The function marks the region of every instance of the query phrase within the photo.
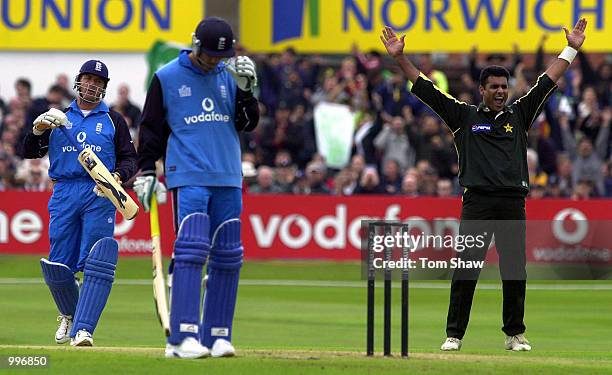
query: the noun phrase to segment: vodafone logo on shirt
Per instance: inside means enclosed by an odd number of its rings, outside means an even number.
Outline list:
[[[102,152],[102,147],[98,145],[86,143],[87,134],[83,131],[76,134],[76,139],[79,145],[84,149],[91,149],[95,152]],[[76,148],[72,145],[62,146],[62,152],[80,152],[81,150]],[[101,124],[99,124],[99,125],[101,129]]]
[[[187,125],[193,125],[201,123],[219,122],[223,122],[227,123],[230,122],[230,116],[226,114],[215,112],[215,106],[214,101],[210,97],[206,97],[202,100],[201,105],[203,110],[198,114],[193,115],[184,117],[184,120]]]

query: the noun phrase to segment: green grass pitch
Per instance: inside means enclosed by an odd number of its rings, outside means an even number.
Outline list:
[[[181,360],[163,358],[164,337],[154,314],[149,258],[122,258],[118,267],[117,281],[95,334],[95,347],[78,349],[54,344],[53,337],[56,327],[56,312],[49,293],[41,278],[37,256],[0,256],[0,357],[10,355],[49,355],[49,368],[14,371],[19,374],[61,373],[114,374],[148,373],[269,374],[338,373],[352,374],[383,373],[471,373],[475,374],[560,373],[574,374],[612,373],[612,282],[545,281],[528,281],[526,317],[527,335],[533,345],[532,353],[515,353],[504,351],[501,328],[501,292],[498,282],[483,281],[477,290],[469,329],[461,352],[444,354],[438,350],[445,336],[444,329],[449,294],[448,282],[412,281],[410,293],[410,360],[399,359],[399,288],[393,289],[393,342],[394,358],[366,358],[365,353],[365,282],[361,280],[359,264],[324,262],[246,262],[243,269],[236,313],[233,341],[239,353],[236,358],[223,359]],[[382,352],[382,289],[377,289],[376,352]]]

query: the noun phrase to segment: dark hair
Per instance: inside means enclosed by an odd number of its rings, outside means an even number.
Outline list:
[[[64,89],[60,86],[56,84],[55,84],[51,86],[48,91],[50,93],[57,93],[62,94],[64,93]]]
[[[28,92],[32,91],[31,90],[31,84],[29,80],[25,78],[20,78],[16,80],[16,84],[22,85],[23,86],[27,88]]]
[[[501,66],[496,65],[492,65],[484,68],[481,72],[479,80],[481,87],[485,87],[487,80],[490,76],[497,77],[505,77],[509,82],[510,74],[506,68]]]

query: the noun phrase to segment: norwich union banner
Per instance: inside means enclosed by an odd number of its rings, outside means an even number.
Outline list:
[[[204,14],[204,0],[0,0],[0,50],[39,50],[124,51],[146,51],[157,39],[189,42],[191,34]]]
[[[432,51],[467,52],[476,44],[481,51],[511,51],[514,43],[518,44],[521,51],[534,52],[542,34],[552,34],[545,46],[546,50],[554,52],[561,50],[566,42],[561,26],[571,28],[581,16],[588,20],[586,51],[612,51],[612,1],[608,0],[242,0],[240,12],[241,17],[241,41],[248,49],[259,52],[279,51],[291,45],[301,52],[348,53],[355,42],[362,50],[383,49],[378,35],[385,24],[406,35],[407,51]]]

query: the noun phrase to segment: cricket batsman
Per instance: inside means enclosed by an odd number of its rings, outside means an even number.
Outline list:
[[[42,273],[60,313],[58,319],[59,325],[54,340],[59,344],[69,342],[73,346],[92,346],[94,332],[111,290],[118,257],[118,244],[113,238],[116,208],[97,188],[94,181],[78,161],[77,156],[82,148],[91,148],[118,182],[126,181],[136,173],[136,152],[126,123],[120,114],[109,109],[103,101],[109,79],[108,70],[105,64],[98,60],[89,60],[82,65],[75,79],[74,88],[77,98],[63,111],[52,109],[40,115],[33,123],[33,131],[27,135],[24,141],[25,158],[41,158],[48,153],[50,161],[49,175],[54,183],[53,192],[48,205],[50,216],[49,234],[51,247],[48,259],[41,259]],[[59,129],[63,125],[81,148],[75,149],[73,140],[69,140]],[[75,274],[81,271],[85,274],[80,290]]]
[[[252,92],[257,82],[255,66],[251,59],[245,56],[234,57],[234,35],[230,26],[224,19],[209,17],[201,21],[192,35],[192,49],[180,51],[178,58],[156,71],[149,88],[144,106],[139,137],[139,168],[143,176],[138,177],[134,187],[145,211],[149,211],[152,194],[166,190],[155,176],[155,162],[164,156],[167,183],[173,197],[175,230],[177,234],[171,267],[172,279],[170,324],[171,334],[168,339],[165,353],[167,357],[198,358],[207,356],[222,357],[235,355],[235,349],[231,343],[233,319],[243,255],[240,215],[242,208],[242,194],[241,155],[238,132],[251,131],[256,127],[259,119],[258,103]],[[208,260],[208,279],[203,304],[203,317],[200,321],[200,301],[202,270]]]

